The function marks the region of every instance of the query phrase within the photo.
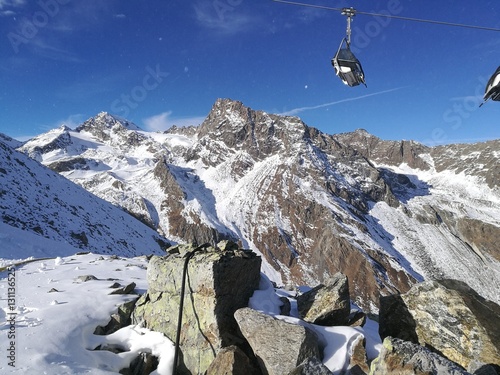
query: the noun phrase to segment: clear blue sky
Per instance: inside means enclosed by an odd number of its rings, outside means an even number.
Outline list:
[[[103,110],[127,118],[147,130],[162,130],[174,123],[182,125],[198,122],[207,115],[216,98],[229,98],[241,101],[248,106],[274,113],[294,113],[309,125],[331,134],[363,128],[384,139],[412,139],[429,144],[472,141],[500,138],[500,102],[491,102],[477,109],[487,80],[500,64],[500,32],[456,28],[357,15],[353,24],[353,47],[364,68],[368,87],[346,87],[335,74],[329,62],[345,34],[346,19],[336,12],[285,5],[266,0],[39,0],[0,0],[0,132],[19,138],[36,135],[64,123],[72,127]],[[355,0],[349,1],[309,0],[309,3],[336,7],[351,6],[364,11],[493,27],[500,28],[500,3],[496,0]]]

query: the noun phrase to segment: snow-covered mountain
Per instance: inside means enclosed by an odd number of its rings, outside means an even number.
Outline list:
[[[206,119],[199,127],[173,128],[164,133],[145,132],[129,122],[102,112],[73,130],[64,126],[34,138],[18,149],[103,199],[121,207],[166,237],[179,242],[211,242],[228,237],[264,255],[264,271],[276,282],[315,285],[340,270],[349,277],[351,294],[362,307],[376,311],[379,296],[405,290],[421,279],[447,277],[463,280],[489,300],[500,302],[500,268],[497,242],[500,238],[499,141],[468,145],[454,145],[429,148],[411,141],[383,141],[361,130],[346,134],[328,135],[308,126],[297,118],[273,115],[251,109],[236,101],[221,99],[216,102]]]
[[[125,256],[134,256],[153,253],[161,254],[168,245],[167,241],[155,231],[138,221],[120,208],[95,196],[79,186],[9,146],[1,137],[0,142],[0,214],[2,221],[0,225],[0,235],[4,244],[8,239],[2,234],[8,232],[7,226],[14,227],[34,235],[52,240],[54,245],[59,242],[59,246],[26,247],[24,243],[11,243],[2,250],[1,258],[15,260],[30,257],[42,258],[74,254],[75,248],[81,251],[89,251],[105,254],[119,254]],[[46,248],[52,248],[53,252],[47,253]]]

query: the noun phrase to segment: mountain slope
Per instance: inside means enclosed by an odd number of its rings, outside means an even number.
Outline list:
[[[119,208],[94,196],[84,189],[12,148],[0,140],[0,214],[3,223],[61,243],[67,243],[69,247],[93,252],[133,256],[152,253],[162,253],[168,242],[154,231],[138,221]],[[16,253],[2,254],[2,258],[18,259],[22,256]]]
[[[330,136],[308,126],[297,118],[273,115],[250,109],[232,100],[218,100],[204,122],[197,128],[173,128],[164,134],[143,132],[127,122],[104,113],[90,119],[76,129],[60,128],[30,140],[21,150],[101,197],[125,208],[150,226],[178,241],[216,241],[222,238],[232,238],[265,256],[264,271],[279,283],[314,284],[325,281],[334,273],[340,271],[348,276],[352,295],[361,306],[376,311],[379,295],[407,290],[415,281],[425,278],[454,277],[467,282],[487,298],[499,302],[500,270],[495,240],[500,238],[500,196],[494,170],[498,156],[494,154],[489,169],[476,167],[456,170],[462,158],[473,155],[482,160],[487,148],[482,144],[467,146],[456,145],[453,153],[407,141],[399,142],[383,141],[363,131]],[[489,241],[479,234],[490,233]]]

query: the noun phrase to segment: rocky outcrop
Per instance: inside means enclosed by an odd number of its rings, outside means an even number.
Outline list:
[[[470,375],[469,373],[456,364],[442,357],[419,345],[391,337],[387,337],[383,342],[383,346],[379,357],[372,362],[370,370],[370,375],[428,375],[432,374],[447,375]]]
[[[252,252],[238,249],[221,251],[208,245],[195,254],[188,265],[180,346],[182,353],[182,361],[187,370],[178,369],[179,373],[204,373],[222,348],[244,340],[239,335],[236,322],[233,315],[237,309],[247,306],[248,300],[259,285],[261,259]],[[147,274],[149,289],[138,301],[132,318],[134,323],[141,323],[150,329],[161,332],[174,342],[177,330],[177,319],[180,301],[183,268],[185,259],[182,255],[194,250],[190,244],[174,248],[177,253],[162,257],[156,256],[152,257],[149,264]]]
[[[280,375],[287,374],[293,370],[305,360],[312,357],[320,358],[320,353],[318,343],[318,339],[315,333],[307,327],[293,324],[283,321],[249,308],[243,308],[235,311],[235,317],[239,327],[243,335],[250,345],[260,365],[261,369],[264,374],[275,375]]]
[[[434,160],[434,164],[437,171],[452,170],[457,174],[471,175],[479,177],[492,189],[499,186],[500,176],[500,168],[498,168],[498,151],[500,148],[500,140],[492,140],[487,142],[464,144],[453,144],[440,146],[432,148],[430,153]]]
[[[297,304],[299,315],[303,320],[314,324],[328,326],[347,325],[350,312],[350,298],[347,277],[341,273],[337,273],[332,278],[328,285],[320,285],[305,293],[297,297]]]
[[[381,298],[380,321],[380,334],[382,338],[390,336],[399,338],[417,343],[430,349],[467,369],[476,361],[495,366],[500,367],[500,306],[483,298],[464,283],[456,280],[426,281],[416,285],[406,294],[385,297]]]
[[[407,164],[411,167],[426,170],[430,168],[428,161],[422,155],[430,152],[430,148],[413,141],[391,141],[383,140],[369,133],[363,129],[359,129],[353,132],[338,134],[333,137],[343,144],[348,144],[369,160],[374,160],[381,164],[392,165],[397,166],[403,163]]]
[[[153,171],[154,177],[158,181],[163,194],[162,201],[160,208],[160,214],[169,225],[168,229],[169,235],[183,240],[183,242],[193,243],[218,242],[225,239],[232,238],[226,233],[217,231],[194,213],[186,215],[189,211],[186,207],[185,202],[187,198],[187,194],[183,189],[178,180],[186,179],[189,180],[189,170],[183,169],[175,166],[168,163],[166,158],[164,157],[157,161]]]

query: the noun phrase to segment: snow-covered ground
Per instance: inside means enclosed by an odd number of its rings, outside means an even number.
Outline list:
[[[162,375],[171,374],[174,349],[173,343],[160,333],[135,326],[126,327],[111,335],[101,336],[92,334],[96,327],[107,323],[119,306],[134,297],[127,295],[110,295],[111,285],[117,282],[124,286],[134,282],[138,293],[146,292],[147,286],[146,274],[147,262],[146,257],[128,258],[89,253],[76,255],[78,250],[66,244],[58,243],[0,223],[0,332],[1,338],[0,374],[117,374],[120,369],[127,367],[140,352],[149,352],[161,359],[156,374]],[[321,327],[308,324],[297,318],[296,305],[292,311],[292,317],[278,316],[280,302],[277,293],[284,295],[285,291],[275,291],[270,282],[263,276],[260,289],[255,293],[250,302],[251,307],[292,323],[307,325],[318,333],[325,349],[323,363],[337,375],[347,366],[352,344],[364,336],[367,340],[367,350],[369,358],[377,357],[380,346],[377,325],[370,320],[364,328],[338,327]],[[125,351],[117,354],[109,351],[93,350],[100,345],[118,346]],[[78,276],[94,275],[98,280],[79,281]]]

